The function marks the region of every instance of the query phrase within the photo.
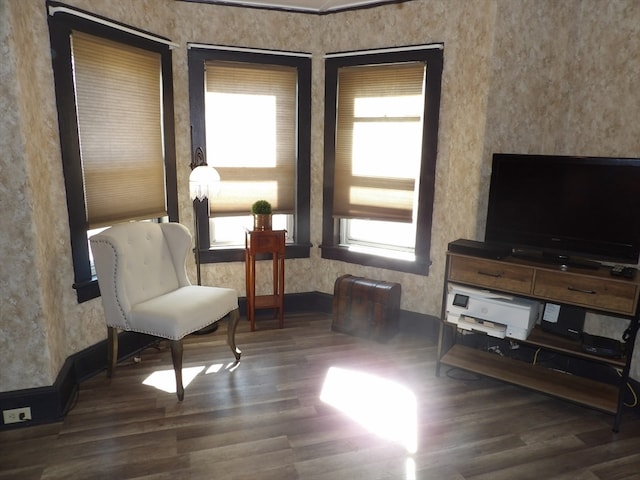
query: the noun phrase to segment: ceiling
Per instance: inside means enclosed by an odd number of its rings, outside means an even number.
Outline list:
[[[311,13],[325,13],[390,3],[399,3],[406,0],[182,0],[192,2],[239,6],[246,7],[254,7],[261,8],[278,9]]]

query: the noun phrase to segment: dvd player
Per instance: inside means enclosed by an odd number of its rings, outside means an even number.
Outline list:
[[[589,334],[583,331],[582,338],[582,347],[583,351],[599,356],[614,358],[622,357],[624,353],[624,348],[622,342],[610,338]]]

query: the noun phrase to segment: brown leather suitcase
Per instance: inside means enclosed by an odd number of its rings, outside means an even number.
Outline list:
[[[398,322],[400,306],[401,284],[374,280],[348,275],[343,275],[337,279],[334,285],[332,330],[365,338],[370,338],[380,342],[385,342],[394,336],[398,330]]]

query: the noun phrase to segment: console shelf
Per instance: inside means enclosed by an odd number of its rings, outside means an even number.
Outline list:
[[[448,252],[446,266],[436,374],[439,374],[441,364],[459,368],[554,396],[614,415],[613,431],[618,431],[624,406],[623,394],[627,384],[634,344],[638,329],[640,283],[639,279],[626,279],[610,276],[608,268],[591,269],[565,268],[509,257],[498,260],[465,253]],[[628,319],[629,323],[626,358],[610,358],[593,355],[582,350],[580,342],[545,332],[536,326],[527,338],[516,342],[585,361],[607,365],[620,371],[620,377],[615,385],[563,372],[488,352],[457,343],[457,326],[447,321],[447,295],[450,282],[456,284],[524,298],[582,307],[588,310]]]
[[[573,340],[543,331],[540,327],[536,326],[531,332],[527,339],[519,342],[521,343],[539,347],[575,357],[584,359],[599,363],[610,365],[616,368],[623,369],[626,363],[626,357],[619,358],[615,358],[599,356],[583,351],[579,340]]]
[[[615,414],[617,410],[618,387],[580,377],[517,361],[491,353],[456,344],[449,349],[440,360],[441,363],[507,382],[597,409],[608,413]]]

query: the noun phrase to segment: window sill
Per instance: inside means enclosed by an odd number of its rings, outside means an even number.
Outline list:
[[[329,259],[373,267],[409,273],[426,276],[428,275],[431,263],[429,259],[421,259],[419,258],[414,261],[407,261],[359,252],[354,252],[347,247],[335,246],[321,246],[321,257],[325,259]]]
[[[245,262],[245,247],[226,247],[224,248],[211,248],[200,251],[200,260],[202,264],[211,263],[238,262]],[[298,244],[292,243],[286,245],[286,251],[285,258],[289,259],[296,258],[309,258],[310,252],[311,244]],[[262,256],[258,256],[257,259],[267,259],[272,258],[267,253]]]

